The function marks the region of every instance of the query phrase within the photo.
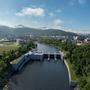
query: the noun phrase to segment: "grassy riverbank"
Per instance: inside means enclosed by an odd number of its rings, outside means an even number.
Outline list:
[[[76,75],[74,70],[73,69],[73,65],[67,60],[66,60],[68,64],[71,76],[71,80],[74,81],[78,81],[77,75]]]
[[[90,45],[84,45],[78,46],[72,43],[65,41],[67,42],[63,42],[59,40],[48,39],[46,38],[47,39],[42,39],[42,42],[48,44],[52,45],[51,44],[58,47],[60,50],[64,51],[66,55],[65,56],[65,60],[67,61],[70,71],[71,75],[71,79],[74,80],[78,81],[79,89],[82,90],[89,90],[90,88],[90,71],[89,73],[90,67]]]
[[[78,78],[73,68],[73,66],[67,58],[66,59],[64,58],[68,66],[70,72],[70,76],[72,77],[70,77],[72,81],[78,81]],[[67,52],[63,50],[61,51],[64,53],[64,57],[67,57],[68,52]]]

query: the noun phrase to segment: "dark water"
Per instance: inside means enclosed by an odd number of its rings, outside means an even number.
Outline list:
[[[29,62],[22,71],[12,77],[9,82],[8,87],[9,85],[9,90],[70,90],[69,81],[68,73],[66,67],[62,61],[61,60],[57,61],[51,60],[51,61],[35,62]],[[37,50],[50,53],[57,52],[59,51],[55,48],[50,46],[47,46],[42,44],[38,44]]]

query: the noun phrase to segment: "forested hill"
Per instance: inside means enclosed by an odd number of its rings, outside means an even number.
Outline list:
[[[66,32],[62,30],[56,29],[44,29],[46,30],[32,28],[26,27],[22,26],[24,27],[17,27],[13,28],[5,26],[0,26],[0,35],[1,39],[3,37],[9,37],[18,36],[22,36],[26,34],[30,34],[36,36],[50,36],[57,35],[66,36],[70,36],[77,35],[77,34],[70,32]]]
[[[17,36],[15,37],[22,36],[28,34],[35,36],[72,36],[70,37],[75,36],[78,34],[71,32],[67,32],[62,30],[56,29],[46,29],[42,30],[44,29],[39,29],[31,28],[23,26],[18,26],[14,28],[6,26],[0,26],[0,38],[9,37],[13,37]],[[90,37],[90,34],[88,34],[84,36],[89,37]],[[80,35],[81,35],[81,34],[80,33]]]
[[[12,28],[5,26],[0,26],[0,38],[7,37],[11,37],[11,36],[13,32],[12,33]]]

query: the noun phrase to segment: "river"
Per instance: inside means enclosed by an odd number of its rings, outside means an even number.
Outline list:
[[[63,60],[54,61],[56,60],[46,61],[48,60],[41,62],[40,61],[34,62],[30,62],[26,65],[25,66],[23,69],[23,70],[16,74],[12,76],[10,80],[9,81],[8,85],[9,89],[7,90],[70,90],[69,82],[69,78],[67,69],[65,65],[62,61]],[[37,46],[37,50],[40,51],[41,51],[45,53],[54,53],[59,52],[59,50],[51,46],[46,45],[42,44],[38,44]]]

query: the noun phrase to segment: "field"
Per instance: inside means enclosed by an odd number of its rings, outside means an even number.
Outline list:
[[[17,49],[19,46],[20,45],[18,45],[14,42],[0,42],[0,53],[7,52],[8,51]]]

